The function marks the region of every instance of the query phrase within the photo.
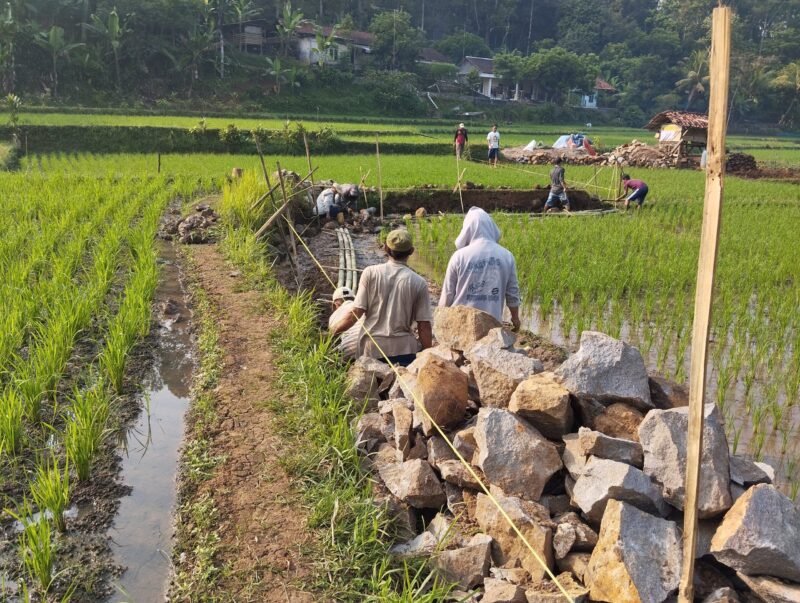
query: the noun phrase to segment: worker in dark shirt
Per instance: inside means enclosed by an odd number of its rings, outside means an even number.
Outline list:
[[[545,206],[545,212],[549,212],[555,209],[563,209],[566,211],[570,211],[570,206],[566,191],[567,187],[564,178],[565,170],[562,165],[562,159],[558,156],[554,161],[554,166],[550,173],[550,191]]]
[[[622,195],[618,200],[620,200],[625,196],[625,202],[624,207],[627,210],[631,201],[637,201],[637,209],[641,208],[649,191],[647,184],[641,180],[633,179],[627,174],[623,174],[622,181],[624,187],[624,191]],[[628,194],[629,189],[633,191],[629,196]]]
[[[464,123],[460,123],[455,133],[454,138],[454,143],[457,160],[461,160],[462,156],[465,146],[468,142],[468,133],[465,127]]]

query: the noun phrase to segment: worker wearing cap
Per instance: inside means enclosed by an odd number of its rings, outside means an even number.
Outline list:
[[[367,267],[362,273],[352,311],[332,328],[334,334],[342,333],[352,327],[359,318],[364,317],[364,333],[359,337],[358,354],[384,360],[384,353],[392,363],[405,366],[411,363],[419,350],[432,346],[432,313],[426,280],[408,267],[406,261],[414,250],[410,234],[404,228],[390,231],[383,248],[389,257],[385,263]],[[412,326],[416,321],[419,340],[413,335]]]
[[[334,326],[352,312],[355,297],[352,291],[349,287],[343,286],[337,288],[334,292],[332,298],[333,311],[328,321],[329,330],[333,331]],[[357,353],[359,337],[362,333],[362,327],[363,319],[359,319],[354,325],[342,333],[338,348],[343,357],[350,359],[357,357]]]

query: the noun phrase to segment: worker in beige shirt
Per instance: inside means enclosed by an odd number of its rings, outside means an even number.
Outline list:
[[[368,267],[363,271],[351,313],[337,323],[332,330],[335,335],[351,328],[363,315],[363,332],[359,340],[358,354],[384,360],[384,353],[392,363],[405,367],[414,360],[418,351],[432,346],[432,313],[426,281],[406,265],[407,258],[414,252],[410,234],[404,228],[389,232],[384,247],[389,259],[385,263]],[[416,321],[419,340],[413,335],[412,326]]]

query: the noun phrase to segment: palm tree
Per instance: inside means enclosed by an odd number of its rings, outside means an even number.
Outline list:
[[[121,90],[121,81],[119,61],[120,51],[122,47],[124,37],[133,30],[127,29],[127,19],[122,22],[115,8],[109,14],[105,22],[95,14],[91,15],[92,24],[85,24],[86,28],[101,36],[109,46],[114,60],[115,75],[117,90]]]
[[[187,94],[190,99],[193,93],[193,86],[199,79],[199,69],[205,54],[214,49],[216,33],[212,23],[208,22],[205,26],[199,24],[188,34],[183,37],[181,44],[182,55],[177,59],[170,54],[166,53],[172,61],[176,69],[180,72],[188,70],[190,80]]]
[[[300,10],[294,10],[290,0],[283,5],[283,14],[276,27],[277,32],[280,39],[281,47],[281,55],[286,56],[289,44],[296,34],[296,31],[299,26],[306,22],[304,15]]]
[[[58,95],[58,64],[60,58],[68,58],[71,52],[84,44],[80,43],[68,43],[65,38],[65,33],[63,28],[53,25],[48,31],[38,33],[35,39],[36,44],[45,49],[50,54],[52,62],[52,69],[51,78],[53,86],[52,95],[55,99]]]
[[[795,61],[788,64],[778,71],[771,83],[773,87],[791,92],[792,99],[779,121],[779,125],[783,125],[787,123],[790,114],[800,96],[800,61]]]
[[[705,93],[709,81],[707,55],[704,51],[696,50],[691,54],[689,58],[684,64],[689,68],[685,77],[675,83],[678,90],[689,92],[686,107],[687,111],[696,95]]]
[[[317,55],[317,62],[319,67],[323,68],[325,64],[325,57],[334,46],[336,42],[334,38],[337,32],[335,24],[331,29],[330,34],[326,36],[324,33],[324,29],[320,26],[316,26],[315,31],[315,39]]]

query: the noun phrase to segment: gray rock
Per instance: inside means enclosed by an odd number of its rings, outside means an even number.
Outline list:
[[[786,582],[778,579],[765,576],[748,576],[741,573],[737,573],[738,578],[748,586],[760,599],[766,603],[797,603],[800,599],[800,584]]]
[[[626,402],[644,410],[653,408],[651,399],[647,372],[640,352],[635,348],[621,341],[599,332],[586,331],[581,334],[580,349],[566,360],[555,372],[556,376],[569,391],[578,397],[594,399],[607,404],[614,402]]]
[[[524,568],[510,567],[490,567],[490,574],[494,579],[503,581],[518,585],[526,584],[531,580],[530,575]]]
[[[687,456],[688,408],[679,408],[672,410],[654,410],[647,414],[639,429],[639,436],[644,452],[644,472],[659,484],[664,498],[675,507],[683,509],[685,490],[685,479]],[[702,467],[698,497],[699,518],[715,517],[730,508],[732,501],[730,486],[729,455],[728,445],[724,430],[724,423],[715,404],[707,404],[704,411],[703,449],[701,457]]]
[[[757,463],[741,455],[730,455],[730,477],[732,482],[745,487],[761,483],[767,484],[772,483],[772,479],[762,467],[763,463]]]
[[[520,383],[512,395],[509,404],[509,410],[523,417],[545,436],[550,439],[558,439],[571,430],[574,420],[569,391],[556,381],[553,373],[543,372],[529,377]]]
[[[586,584],[590,589],[590,595],[593,600],[611,603],[661,603],[667,600],[678,587],[682,562],[681,539],[677,526],[672,522],[652,516],[627,503],[613,500],[608,505],[601,526],[598,543],[593,552],[584,576]]]
[[[468,354],[467,358],[472,366],[482,405],[507,408],[512,395],[522,381],[532,375],[543,371],[543,364],[537,359],[531,358],[526,355],[502,349],[498,349],[490,353]]]
[[[437,513],[426,527],[426,531],[431,533],[436,537],[437,541],[441,548],[453,546],[462,546],[464,543],[464,537],[457,523],[454,519],[442,513]]]
[[[417,381],[416,376],[411,374],[405,367],[396,367],[397,372],[397,376],[394,382],[388,391],[387,395],[389,399],[396,399],[401,398],[409,400],[413,400],[413,391]]]
[[[453,426],[463,421],[466,413],[468,396],[467,377],[453,363],[445,361],[437,356],[429,356],[418,372],[416,385],[414,389],[416,406],[414,412],[426,436],[435,433],[434,422],[443,429]],[[423,412],[423,407],[427,413]]]
[[[513,332],[501,327],[491,329],[487,335],[465,350],[465,357],[474,354],[491,354],[497,351],[505,349],[513,351],[513,346],[516,341],[516,336]]]
[[[800,512],[788,498],[771,485],[759,484],[749,489],[726,514],[711,543],[711,554],[721,563],[747,575],[765,575],[800,582]]]
[[[416,508],[440,508],[447,502],[442,486],[431,467],[426,461],[415,459],[382,467],[379,471],[379,475],[394,496]]]
[[[460,460],[448,460],[440,463],[438,468],[444,481],[458,486],[462,488],[471,488],[477,490],[481,488],[475,478],[464,465]],[[480,478],[480,470],[473,468]]]
[[[478,448],[477,464],[483,471],[489,482],[498,486],[508,494],[531,500],[538,500],[544,487],[551,476],[562,468],[562,462],[556,447],[522,419],[508,411],[495,408],[482,408],[479,412],[475,432],[475,438]]]
[[[578,440],[581,451],[586,456],[594,456],[625,463],[639,468],[643,467],[643,452],[642,447],[638,442],[610,437],[600,432],[581,427],[578,432]]]
[[[577,514],[573,512],[568,512],[556,518],[557,527],[553,539],[553,546],[556,559],[561,559],[571,552],[589,552],[593,549],[597,542],[597,533],[590,527],[581,521]]]
[[[465,515],[467,512],[463,497],[461,488],[445,481],[444,487],[447,503],[447,508],[453,515],[457,517],[463,514]]]
[[[394,545],[389,550],[390,554],[405,559],[431,556],[435,551],[439,543],[434,535],[428,531],[424,531],[416,537],[407,542]]]
[[[407,460],[413,444],[412,439],[413,417],[413,413],[408,407],[405,400],[398,400],[392,406],[392,413],[394,428],[394,443],[399,453],[399,461]]]
[[[487,577],[484,581],[484,595],[480,603],[527,603],[524,589],[517,585],[506,581]]]
[[[358,402],[366,401],[372,408],[377,404],[380,393],[388,390],[394,382],[394,373],[388,365],[370,357],[362,356],[355,361],[348,371],[347,380],[347,394]]]
[[[458,453],[466,460],[474,464],[477,460],[476,456],[477,452],[477,444],[475,438],[475,426],[473,425],[457,431],[453,439],[453,444]]]
[[[671,380],[657,376],[650,376],[649,380],[649,384],[651,395],[651,399],[656,408],[664,410],[688,406],[689,400],[689,393],[687,387]]]
[[[380,483],[373,484],[373,501],[376,506],[383,509],[386,514],[391,520],[394,530],[394,535],[399,539],[412,539],[417,533],[417,527],[418,515],[416,510],[406,503],[398,499],[393,495]]]
[[[455,455],[450,447],[441,436],[434,435],[427,439],[427,460],[433,467],[438,469],[439,464],[442,462],[457,459]]]
[[[729,587],[724,587],[715,590],[706,597],[703,601],[703,603],[741,603],[741,600],[735,590]]]
[[[471,307],[461,306],[444,307],[438,306],[434,311],[433,334],[438,343],[460,351],[466,350],[488,334],[494,328],[502,327],[502,324],[489,314]]]
[[[572,494],[574,502],[578,505],[591,522],[600,523],[607,506],[612,499],[625,502],[649,512],[666,516],[669,512],[668,506],[664,501],[658,489],[644,473],[633,466],[606,459],[591,457],[582,474],[575,483]]]
[[[356,426],[356,446],[361,452],[368,453],[378,449],[378,447],[384,440],[382,429],[383,424],[379,413],[364,413],[358,420]]]
[[[379,472],[383,467],[392,465],[397,462],[396,455],[396,450],[393,445],[387,443],[383,443],[378,446],[377,450],[371,452],[367,455],[365,464],[375,472]]]
[[[484,579],[488,574],[491,561],[491,539],[457,549],[441,551],[436,557],[434,563],[435,567],[445,580],[456,584],[465,589],[471,589],[483,583]]]
[[[482,530],[494,539],[493,556],[497,565],[508,567],[520,567],[526,570],[535,582],[546,576],[546,572],[487,495],[478,493],[475,518]],[[530,503],[515,497],[500,497],[497,501],[539,556],[549,567],[553,567],[552,534],[552,524],[543,517],[548,515],[546,509],[535,503]]]
[[[573,510],[570,504],[570,499],[568,495],[564,494],[559,494],[557,495],[545,495],[540,498],[539,503],[546,508],[547,508],[551,516],[558,516]]]
[[[583,452],[578,433],[564,435],[562,439],[565,445],[562,455],[562,461],[565,468],[573,479],[578,479],[582,474],[585,466],[588,461],[588,457]]]

